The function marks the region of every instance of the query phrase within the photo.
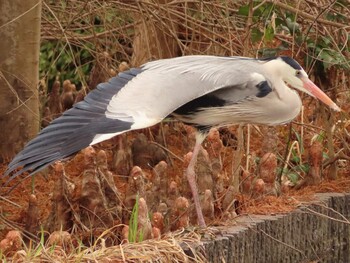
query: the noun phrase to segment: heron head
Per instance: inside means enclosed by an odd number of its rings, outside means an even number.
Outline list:
[[[280,62],[278,62],[279,67],[278,71],[282,78],[282,80],[292,87],[308,94],[318,99],[327,105],[334,110],[341,111],[341,109],[318,87],[310,80],[307,74],[303,68],[293,59],[289,57],[285,56],[281,56],[275,59]]]

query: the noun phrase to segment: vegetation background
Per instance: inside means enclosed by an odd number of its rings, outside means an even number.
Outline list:
[[[283,55],[291,56],[300,62],[318,86],[330,95],[345,112],[336,115],[320,104],[316,106],[314,100],[305,97],[305,109],[301,116],[289,126],[276,128],[256,127],[239,127],[229,131],[230,138],[234,137],[234,147],[222,154],[222,170],[230,178],[229,172],[235,175],[234,193],[242,192],[240,178],[244,172],[256,177],[259,173],[259,162],[265,153],[275,153],[278,163],[275,173],[281,182],[282,175],[291,185],[315,184],[315,177],[311,183],[305,183],[305,176],[310,174],[310,146],[316,141],[320,144],[322,179],[338,179],[349,175],[348,163],[350,151],[349,144],[350,136],[348,114],[349,110],[350,52],[350,2],[346,0],[311,0],[289,1],[285,0],[243,1],[226,1],[222,0],[204,1],[159,0],[119,1],[62,1],[17,1],[3,1],[0,5],[0,35],[3,40],[0,45],[0,122],[3,132],[0,138],[0,155],[4,171],[7,163],[40,128],[63,110],[46,112],[56,88],[59,94],[63,93],[57,83],[65,87],[64,81],[69,80],[78,94],[83,96],[102,82],[130,67],[137,67],[150,60],[195,54],[260,57]],[[27,179],[18,190],[7,195],[5,189],[0,201],[5,205],[1,213],[0,229],[3,238],[9,229],[22,229],[25,236],[34,240],[17,257],[29,260],[54,259],[52,242],[47,246],[46,229],[28,229],[28,214],[27,205],[33,192],[40,199],[40,191],[52,192],[52,185],[45,190],[46,182],[35,182],[30,189]],[[109,250],[103,240],[109,240],[104,232],[87,231],[91,238],[90,247],[84,247],[89,242],[74,244],[70,250],[61,249],[61,259],[75,261],[78,257],[86,259],[97,258],[102,259],[105,254],[121,257],[119,252]],[[175,146],[187,136],[182,126],[168,141],[169,150],[182,157],[190,148]],[[184,237],[177,233],[162,239],[170,244],[169,240],[198,239],[198,234],[192,233]],[[184,166],[174,158],[169,177],[176,178],[175,171]],[[151,142],[162,127],[155,130],[142,131]],[[170,250],[181,259],[186,256],[169,244],[167,254]],[[42,221],[34,224],[43,226],[45,216],[35,211]],[[47,199],[37,201],[39,209],[47,203]],[[134,247],[125,247],[124,251],[135,251]],[[138,136],[135,132],[128,140],[134,140]],[[51,226],[50,232],[58,230]],[[24,199],[22,191],[27,191]],[[128,174],[131,168],[126,168]],[[0,253],[0,258],[6,255]]]

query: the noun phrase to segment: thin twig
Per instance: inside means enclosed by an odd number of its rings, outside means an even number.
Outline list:
[[[270,235],[263,230],[261,228],[259,231],[265,235],[278,243],[279,243],[295,251],[296,251],[301,254],[305,257],[306,256],[303,251],[300,250],[295,247],[284,242]]]

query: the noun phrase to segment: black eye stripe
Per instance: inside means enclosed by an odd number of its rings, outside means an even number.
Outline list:
[[[296,70],[301,70],[302,68],[295,60],[289,57],[285,56],[280,56],[281,59],[286,63]]]

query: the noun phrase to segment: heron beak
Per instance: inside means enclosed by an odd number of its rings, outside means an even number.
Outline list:
[[[332,109],[336,111],[341,111],[341,109],[337,106],[335,102],[334,102],[318,87],[309,79],[307,78],[303,78],[305,79],[302,79],[304,89],[308,91],[311,95],[315,97],[321,101]]]

